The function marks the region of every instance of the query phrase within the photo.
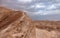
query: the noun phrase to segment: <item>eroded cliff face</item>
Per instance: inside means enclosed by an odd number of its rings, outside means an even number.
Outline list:
[[[28,15],[21,11],[15,11],[1,7],[0,8],[0,16],[1,14],[0,19],[0,38],[34,38],[36,37],[32,36],[34,34],[35,36],[35,33],[32,34],[32,33],[34,30],[33,31],[34,26],[32,24],[32,20],[27,16]],[[33,37],[30,37],[31,36]]]
[[[32,21],[32,20],[25,12],[21,11],[16,11],[2,7],[0,7],[0,38],[60,38],[60,21]]]

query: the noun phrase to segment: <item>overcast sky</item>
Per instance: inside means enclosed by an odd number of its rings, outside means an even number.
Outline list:
[[[44,20],[45,18],[45,21],[47,17],[49,19],[58,20],[59,19],[60,21],[60,0],[9,0],[5,1],[7,0],[3,0],[1,1],[3,6],[5,6],[16,9],[20,10],[20,9],[28,12],[28,13],[32,18],[38,20],[36,19],[42,20],[40,19]],[[49,17],[50,15],[50,19]],[[43,16],[44,16],[44,17],[43,18]],[[41,19],[41,17],[42,17],[42,18]]]

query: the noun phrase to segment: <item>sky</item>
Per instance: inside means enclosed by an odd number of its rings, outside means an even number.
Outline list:
[[[60,0],[2,0],[0,1],[3,6],[9,7],[15,9],[22,10],[26,11],[29,16],[33,19],[38,20],[60,20],[59,16],[60,18]]]

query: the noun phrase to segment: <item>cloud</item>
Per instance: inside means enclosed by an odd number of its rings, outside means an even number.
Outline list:
[[[55,0],[55,2],[59,2],[60,4],[60,0]]]
[[[41,10],[36,12],[35,13],[34,11],[33,16],[38,15],[47,15],[49,13],[44,13],[47,11],[43,11]]]
[[[47,10],[50,10],[58,8],[53,4],[54,5],[49,5],[47,8]]]
[[[57,9],[60,8],[60,3],[57,3],[49,5],[46,9],[49,10]]]
[[[55,5],[56,7],[60,7],[60,3],[56,3]]]
[[[34,3],[36,4],[32,4],[28,6],[27,5],[27,9],[34,9],[35,10],[36,9],[45,8],[45,7],[44,3]]]
[[[2,2],[4,6],[5,4],[7,7],[11,7],[15,9],[15,8],[20,10],[20,9],[30,12],[27,14],[34,15],[41,15],[54,14],[58,14],[60,10],[59,11],[60,7],[60,0],[54,0],[56,1],[52,0],[9,0],[9,2],[7,1],[2,0],[4,1]],[[49,3],[48,4],[48,2],[49,2]]]
[[[35,8],[45,8],[45,5],[42,3],[37,3],[36,5],[35,3]]]
[[[35,16],[46,15],[51,15],[60,14],[60,10],[53,10],[45,11],[41,10],[39,11],[27,13],[31,16]]]
[[[32,0],[18,0],[18,2],[28,3],[32,2]]]

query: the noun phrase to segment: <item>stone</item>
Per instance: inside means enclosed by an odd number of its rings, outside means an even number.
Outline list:
[[[0,7],[0,12],[1,16],[0,19],[1,17],[0,22],[0,38],[27,38],[28,35],[29,38],[31,37],[30,36],[26,33],[29,33],[30,34],[31,30],[33,30],[32,20],[31,20],[25,12],[21,11],[14,11],[6,8]],[[30,38],[33,38],[35,37],[32,37]],[[2,10],[2,11],[1,12],[1,10]],[[1,13],[2,13],[3,14],[1,14]],[[32,32],[31,34],[32,35]]]

